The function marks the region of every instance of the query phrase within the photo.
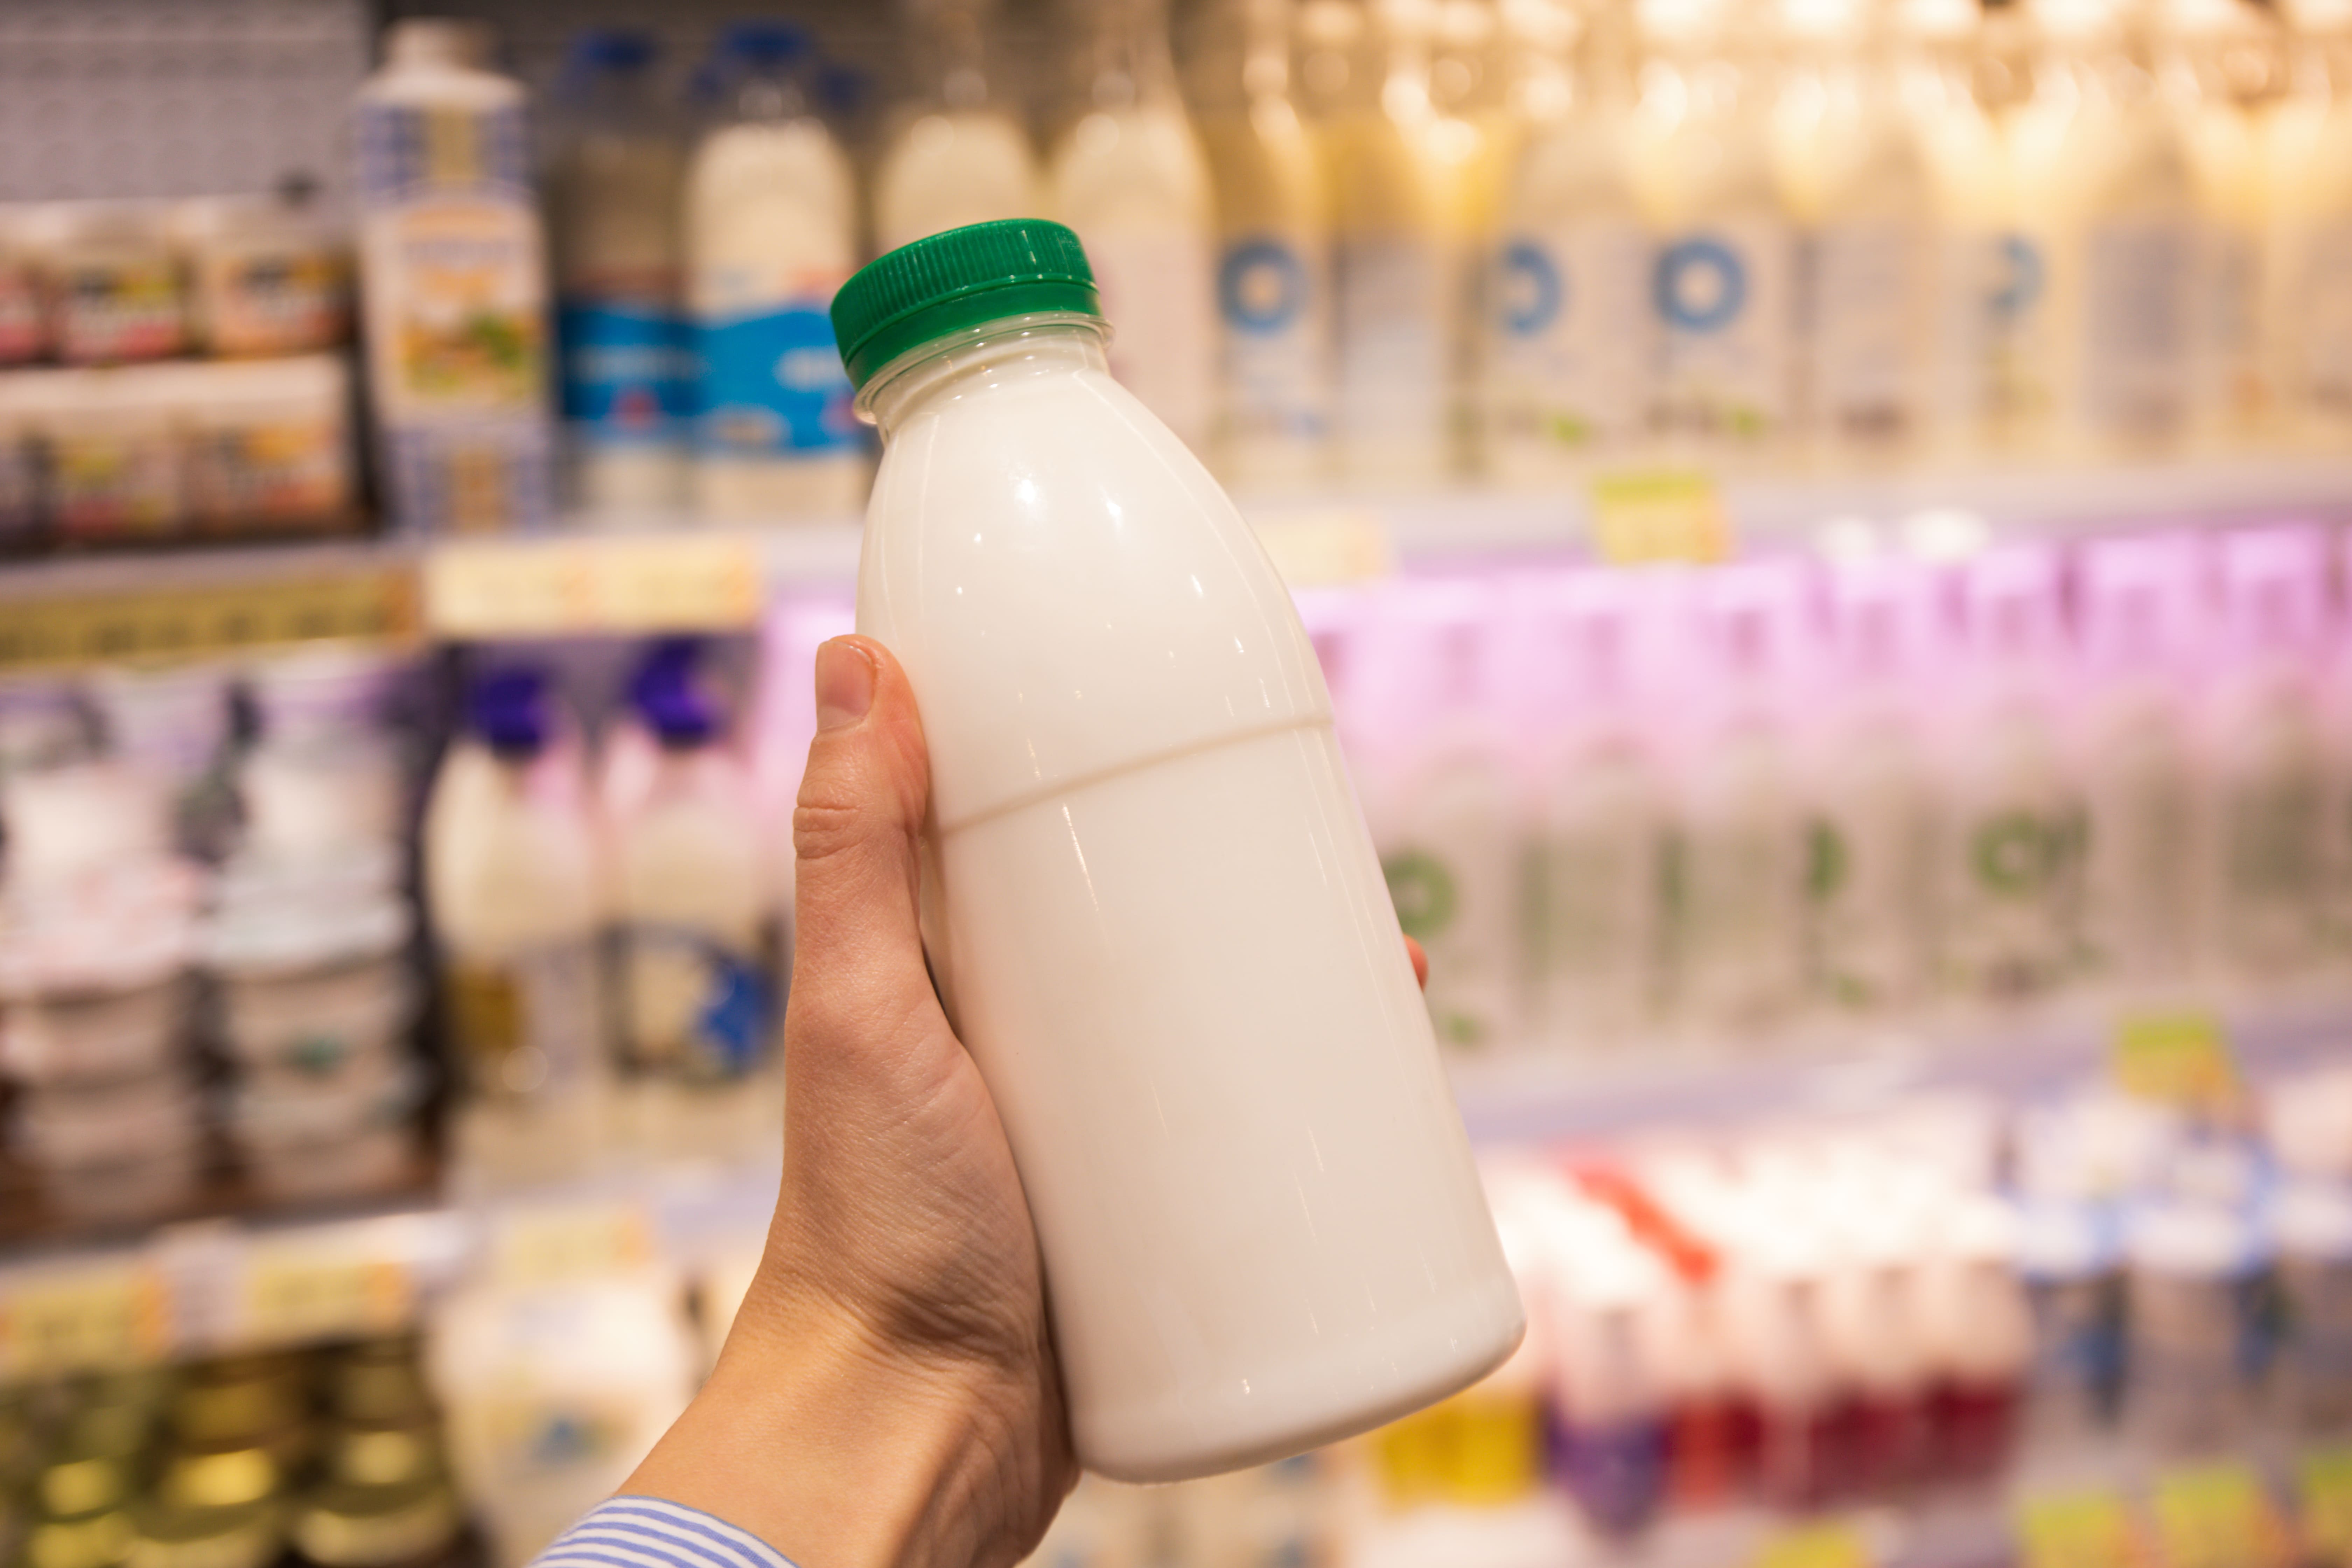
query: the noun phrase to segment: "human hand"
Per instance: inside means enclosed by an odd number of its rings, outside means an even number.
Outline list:
[[[795,963],[784,1030],[787,1098],[784,1174],[762,1261],[711,1379],[625,1489],[699,1508],[753,1532],[806,1568],[1014,1563],[1033,1548],[1077,1478],[1046,1318],[1037,1239],[1005,1136],[978,1069],[950,1029],[929,980],[918,931],[918,837],[928,809],[929,763],[912,691],[897,661],[877,642],[845,637],[819,648],[815,674],[819,723],[793,823],[798,868]],[[1415,973],[1426,983],[1426,957],[1412,944]]]

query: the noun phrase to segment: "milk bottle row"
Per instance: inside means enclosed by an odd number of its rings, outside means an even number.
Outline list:
[[[362,650],[324,648],[227,665],[104,668],[82,683],[11,683],[0,694],[0,1069],[11,1092],[5,1142],[37,1189],[6,1195],[5,1225],[14,1233],[142,1222],[227,1204],[309,1205],[407,1189],[422,1180],[419,1111],[430,1082],[410,1035],[423,999],[409,949],[415,924],[404,887],[411,755],[394,720],[407,665]],[[226,1154],[244,1173],[241,1189],[222,1184]]]
[[[423,881],[459,1101],[451,1137],[459,1190],[478,1191],[578,1176],[643,1161],[737,1163],[769,1150],[781,1124],[775,1046],[781,1010],[776,923],[780,853],[749,761],[729,732],[719,677],[702,644],[671,639],[636,653],[618,710],[591,744],[551,664],[486,656],[467,679],[459,729],[433,781],[422,829]]]
[[[741,519],[845,515],[857,503],[866,461],[822,328],[824,301],[862,255],[975,219],[1044,213],[1070,222],[1087,245],[1115,329],[1113,367],[1177,433],[1244,487],[1428,486],[1470,475],[1541,485],[1627,460],[1847,467],[1985,456],[2091,462],[2282,441],[2322,444],[2341,432],[2348,385],[2352,23],[2318,0],[2273,12],[2236,0],[2044,0],[1982,14],[1968,0],[1200,0],[1170,21],[1158,0],[1117,0],[1055,14],[1071,90],[1044,113],[1007,91],[988,0],[924,0],[903,17],[915,87],[866,171],[824,110],[824,68],[809,35],[784,25],[735,27],[695,72],[683,114],[646,38],[608,31],[580,38],[551,104],[550,216],[567,439],[580,503],[615,520],[693,510]],[[529,168],[516,162],[495,181],[514,230],[498,336],[519,411],[541,353]],[[410,404],[487,406],[488,360],[474,354]],[[445,301],[415,317],[415,342],[485,316]],[[475,89],[520,112],[513,85],[470,67]]]
[[[2053,547],[2003,544],[1951,565],[1892,555],[1830,562],[1770,557],[1693,571],[1527,569],[1489,576],[1417,578],[1307,601],[1354,773],[1404,927],[1428,948],[1440,1037],[1474,1054],[1526,1045],[1604,1054],[1682,1041],[1763,1050],[1790,1031],[1929,1020],[2071,998],[2151,1000],[2211,992],[2265,1000],[2342,973],[2352,955],[2347,700],[2328,532],[2284,523],[2212,534],[2154,531]]]

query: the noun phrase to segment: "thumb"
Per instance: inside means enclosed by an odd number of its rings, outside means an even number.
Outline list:
[[[928,805],[928,761],[913,692],[900,666],[881,644],[861,636],[826,641],[816,652],[814,679],[818,724],[797,802],[793,830],[797,861],[791,1021],[804,1027],[861,1029],[906,1019],[936,1005],[924,961],[918,921],[918,838]]]

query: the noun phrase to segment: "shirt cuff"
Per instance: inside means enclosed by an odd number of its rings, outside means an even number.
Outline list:
[[[611,1499],[586,1514],[534,1559],[530,1568],[797,1568],[787,1558],[750,1533],[703,1511],[651,1497],[620,1496]]]

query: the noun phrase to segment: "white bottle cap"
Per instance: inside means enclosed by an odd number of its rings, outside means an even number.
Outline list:
[[[394,68],[487,68],[495,51],[495,34],[487,23],[452,18],[424,17],[404,19],[394,24],[385,37],[385,62]]]

